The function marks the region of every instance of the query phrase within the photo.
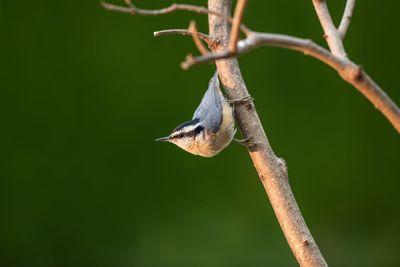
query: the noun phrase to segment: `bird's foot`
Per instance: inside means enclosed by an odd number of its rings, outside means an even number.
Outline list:
[[[240,104],[249,102],[253,102],[254,100],[254,98],[249,95],[247,96],[235,99],[230,99],[226,101],[230,104]]]
[[[234,139],[234,141],[244,146],[251,147],[258,145],[259,144],[255,142],[251,142],[250,139],[252,139],[253,136],[249,136],[243,139]]]

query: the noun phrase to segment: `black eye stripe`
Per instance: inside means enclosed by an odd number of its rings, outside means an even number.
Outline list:
[[[176,132],[183,129],[184,128],[188,126],[197,124],[199,121],[199,119],[197,118],[195,119],[194,119],[190,121],[183,123],[175,128],[173,131],[174,132]]]
[[[184,134],[184,136],[193,137],[197,135],[204,130],[204,127],[201,125],[197,126],[196,128],[191,131]]]
[[[204,126],[200,125],[198,126],[194,129],[194,132],[197,134],[204,130]]]
[[[188,132],[182,132],[176,135],[172,136],[172,138],[176,138],[180,139],[178,138],[189,137],[193,137],[197,135],[203,131],[204,130],[204,126],[200,125],[198,126],[192,130]]]

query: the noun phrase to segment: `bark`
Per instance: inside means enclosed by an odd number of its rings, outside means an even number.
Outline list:
[[[301,266],[328,266],[325,261],[302,216],[291,189],[288,179],[288,175],[285,161],[275,155],[269,143],[256,110],[254,103],[250,101],[235,106],[235,114],[238,125],[244,137],[249,139],[249,153],[263,185],[289,245],[293,252],[297,260]],[[247,98],[249,95],[238,64],[236,58],[221,59],[216,62],[221,81],[230,100]],[[209,15],[209,32],[210,37],[219,40],[220,44],[215,52],[226,50],[229,43],[230,25],[227,21],[213,15]],[[229,17],[231,8],[231,0],[208,0],[208,8]]]

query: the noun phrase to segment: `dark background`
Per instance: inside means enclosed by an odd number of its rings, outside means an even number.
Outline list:
[[[178,67],[188,52],[197,53],[191,38],[175,36],[154,39],[152,31],[170,28],[187,28],[190,19],[196,19],[200,31],[207,31],[206,16],[182,12],[161,17],[135,17],[103,11],[97,0],[83,1],[26,1],[0,0],[0,87],[1,133],[0,138],[0,266],[158,266],[297,266],[244,147],[234,143],[215,158],[206,159],[190,155],[172,145],[155,143],[153,139],[167,134],[178,124],[190,118],[204,92],[214,70],[212,65],[199,66],[185,72]],[[278,155],[287,160],[292,187],[308,224],[328,262],[333,266],[400,266],[399,242],[400,202],[400,137],[391,125],[369,102],[328,67],[299,53],[276,48],[262,47],[240,58],[242,71],[272,145]],[[398,35],[400,1],[359,1],[345,44],[351,58],[362,65],[396,102],[400,104]],[[284,33],[312,39],[323,45],[322,31],[310,1],[250,1],[244,22],[254,30]],[[344,5],[343,1],[328,1],[335,20],[339,21]],[[155,8],[166,6],[170,1],[136,1],[140,7]],[[205,5],[205,1],[185,1]]]

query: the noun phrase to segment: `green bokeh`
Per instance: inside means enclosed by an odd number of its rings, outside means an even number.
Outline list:
[[[136,266],[297,266],[288,247],[246,151],[241,145],[233,144],[215,158],[207,159],[190,155],[172,145],[154,143],[155,138],[166,134],[178,124],[190,118],[204,91],[214,68],[210,65],[200,66],[184,73],[178,66],[187,53],[196,51],[190,38],[173,36],[155,39],[151,32],[162,29],[187,27],[189,20],[195,18],[201,31],[207,30],[206,17],[182,12],[162,17],[135,17],[103,11],[97,0],[79,1],[30,1],[0,0],[0,46],[1,50],[0,93],[1,130],[0,135],[0,267],[27,266],[111,266],[115,267]],[[331,266],[399,266],[400,210],[400,136],[376,109],[333,71],[319,62],[295,52],[265,47],[254,51],[240,58],[241,68],[271,143],[278,154],[288,162],[291,184],[309,226]],[[392,1],[385,6],[379,1],[358,1],[352,24],[345,42],[348,54],[365,68],[396,102],[400,104],[398,34],[400,1]],[[322,32],[310,1],[250,1],[244,20],[252,29],[290,34],[313,39],[323,44]],[[337,22],[344,5],[343,1],[328,1]],[[150,8],[166,6],[166,0],[138,1],[139,5]]]

